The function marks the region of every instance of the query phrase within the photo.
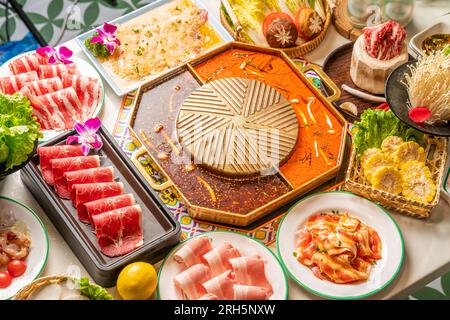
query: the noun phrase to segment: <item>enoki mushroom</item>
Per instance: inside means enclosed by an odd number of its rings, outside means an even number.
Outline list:
[[[411,75],[406,75],[404,85],[406,85],[408,91],[410,102],[409,108],[424,107],[429,109],[431,113],[430,118],[426,120],[426,123],[433,124],[439,122],[446,122],[450,120],[450,55],[446,57],[443,51],[435,51],[435,52],[420,59],[416,66],[410,66]]]

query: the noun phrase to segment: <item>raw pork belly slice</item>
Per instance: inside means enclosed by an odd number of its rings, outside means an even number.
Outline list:
[[[80,101],[74,89],[70,87],[47,94],[39,96],[30,100],[32,104],[33,109],[41,115],[45,119],[42,121],[49,123],[51,129],[61,129],[59,130],[69,129],[73,127],[76,121],[80,122],[84,120],[82,117],[83,109]]]
[[[75,64],[56,64],[50,65],[43,65],[39,66],[38,72],[40,80],[41,79],[57,77],[61,78],[65,74],[76,74],[79,72],[78,71]]]
[[[40,125],[42,130],[52,129],[54,125],[50,122],[52,117],[56,119],[57,118],[59,122],[63,124],[64,122],[61,115],[56,113],[53,115],[49,114],[46,109],[42,106],[41,102],[37,98],[37,96],[33,95],[28,87],[24,86],[20,91],[23,96],[27,97],[30,102],[33,109],[33,114],[37,119]]]
[[[196,264],[203,262],[202,257],[205,253],[209,252],[212,248],[210,240],[207,237],[201,236],[189,241],[184,245],[175,253],[174,258],[178,263],[183,263],[187,269],[188,268]]]
[[[181,293],[183,299],[191,300],[195,300],[203,296],[207,293],[205,288],[201,285],[211,278],[211,273],[210,269],[205,265],[201,264],[197,264],[192,266],[179,274],[173,280],[176,287]]]
[[[135,200],[133,194],[124,194],[126,195],[121,195],[97,200],[84,203],[83,205],[86,209],[89,219],[92,224],[92,216],[93,216],[109,211],[125,207],[135,205]]]
[[[235,258],[229,260],[232,266],[234,272],[235,278],[236,283],[241,284],[256,286],[264,288],[267,292],[268,296],[272,295],[273,292],[272,287],[268,281],[265,274],[265,265],[264,260],[258,257],[241,257]]]
[[[136,205],[118,209],[93,216],[93,222],[94,230],[96,234],[101,251],[107,256],[112,257],[124,255],[143,245],[143,236],[141,222],[142,211],[139,205]]]
[[[109,166],[110,167],[98,167],[76,171],[65,172],[64,174],[68,190],[70,194],[71,203],[75,203],[75,193],[72,185],[79,184],[95,183],[110,182],[114,182],[114,171],[113,167]]]
[[[63,85],[65,88],[70,87],[74,88],[82,104],[85,108],[91,108],[97,106],[101,95],[101,88],[98,80],[93,78],[88,77],[79,75],[65,74],[62,78]],[[90,110],[86,109],[84,110]]]
[[[92,168],[96,168],[100,166],[100,160],[98,156],[81,156],[79,157],[64,158],[58,159],[54,159],[50,161],[54,180],[55,189],[57,193],[60,197],[65,199],[69,199],[70,197],[69,191],[67,187],[67,182],[65,178],[64,173],[74,171]]]
[[[219,300],[218,297],[213,294],[208,294],[210,293],[206,294],[197,299],[198,300]]]
[[[26,83],[32,81],[39,80],[38,76],[36,71],[32,71],[24,73],[23,73],[11,76],[7,76],[3,77],[0,78],[0,91],[4,93],[4,94],[8,94],[11,95],[17,92],[24,87]]]
[[[51,160],[61,158],[67,158],[81,156],[83,155],[81,145],[57,145],[59,146],[39,147],[38,152],[40,161],[40,165],[43,177],[46,182],[50,185],[54,185],[54,180],[52,172],[51,164]]]
[[[44,57],[36,53],[32,53],[15,59],[9,64],[9,67],[12,73],[16,75],[22,73],[33,71],[38,71],[39,67],[42,65],[48,64],[47,63],[46,57]]]
[[[203,258],[207,263],[211,270],[213,276],[221,274],[227,270],[231,270],[231,265],[229,259],[240,257],[239,251],[230,244],[225,242],[212,250],[203,255]]]
[[[234,300],[267,300],[269,296],[265,288],[254,286],[238,285],[234,285],[233,289],[234,291]]]
[[[45,95],[46,94],[61,90],[63,89],[63,84],[60,78],[56,77],[52,78],[51,78],[39,80],[39,79],[25,83],[24,86],[28,88],[31,94],[35,96]]]
[[[216,296],[221,300],[232,300],[234,296],[234,292],[233,287],[234,283],[235,283],[232,277],[231,270],[229,270],[203,283],[203,286],[207,292]]]
[[[72,187],[75,189],[75,205],[80,221],[89,224],[90,220],[84,203],[105,198],[121,195],[123,192],[123,184],[120,182],[114,182],[110,183],[105,183],[83,184],[77,184]]]

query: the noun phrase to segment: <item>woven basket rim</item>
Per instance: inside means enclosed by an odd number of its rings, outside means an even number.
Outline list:
[[[313,39],[304,43],[300,45],[288,48],[277,48],[284,52],[291,57],[299,57],[312,51],[317,48],[324,39],[328,31],[332,18],[332,11],[327,1],[323,0],[326,12],[326,17],[323,30]],[[235,40],[241,42],[248,43],[245,38],[240,37],[236,37],[236,34],[232,27],[228,23],[226,18],[224,15],[223,10],[220,10],[221,23],[230,34]]]

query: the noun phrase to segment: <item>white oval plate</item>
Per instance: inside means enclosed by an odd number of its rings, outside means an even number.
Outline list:
[[[390,284],[400,270],[404,257],[404,244],[402,235],[398,226],[391,216],[382,208],[376,204],[368,200],[350,193],[337,191],[338,192],[319,193],[305,198],[292,207],[280,224],[277,234],[277,248],[283,265],[291,278],[304,288],[319,296],[332,299],[359,299],[367,297],[381,290]],[[337,284],[330,281],[318,279],[309,268],[297,261],[293,254],[296,248],[296,234],[299,229],[303,228],[309,218],[313,213],[339,210],[357,218],[377,231],[382,241],[382,257],[374,266],[367,281],[353,284]]]
[[[31,245],[29,254],[25,260],[27,267],[26,272],[21,276],[13,279],[12,284],[8,287],[0,290],[0,300],[10,299],[23,287],[34,281],[41,273],[47,261],[49,247],[47,231],[39,217],[29,208],[16,200],[4,196],[0,196],[0,214],[14,214],[16,220],[24,222],[28,228],[29,233],[31,240]]]
[[[245,235],[239,233],[224,231],[214,231],[212,232],[207,232],[197,236],[206,236],[211,239],[213,247],[225,242],[229,243],[239,250],[242,256],[251,256],[256,254],[261,256],[265,262],[265,270],[266,276],[273,288],[274,292],[269,300],[286,300],[288,296],[288,284],[287,277],[276,255],[267,247],[258,241]],[[173,257],[175,252],[188,242],[195,238],[195,236],[183,242],[177,246],[168,254],[161,267],[158,274],[158,282],[157,297],[162,300],[180,300],[173,282],[174,277],[184,270],[183,266],[176,262]]]
[[[93,78],[98,79],[101,89],[101,96],[98,105],[93,109],[92,117],[96,117],[99,116],[103,106],[105,98],[105,90],[103,82],[101,77],[97,70],[88,62],[85,60],[76,56],[70,58],[76,65],[81,74]],[[0,66],[0,77],[8,76],[13,75],[9,68],[9,63],[13,60],[22,56],[32,53],[34,51],[30,51],[19,55],[9,60]],[[59,130],[40,130],[44,137],[40,139],[40,143],[45,142],[64,132]]]

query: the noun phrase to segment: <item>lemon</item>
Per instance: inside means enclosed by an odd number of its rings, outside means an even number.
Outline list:
[[[155,268],[151,264],[143,262],[138,262],[127,265],[120,273],[117,282],[117,291],[124,300],[148,300],[153,294],[157,285],[157,274]]]

